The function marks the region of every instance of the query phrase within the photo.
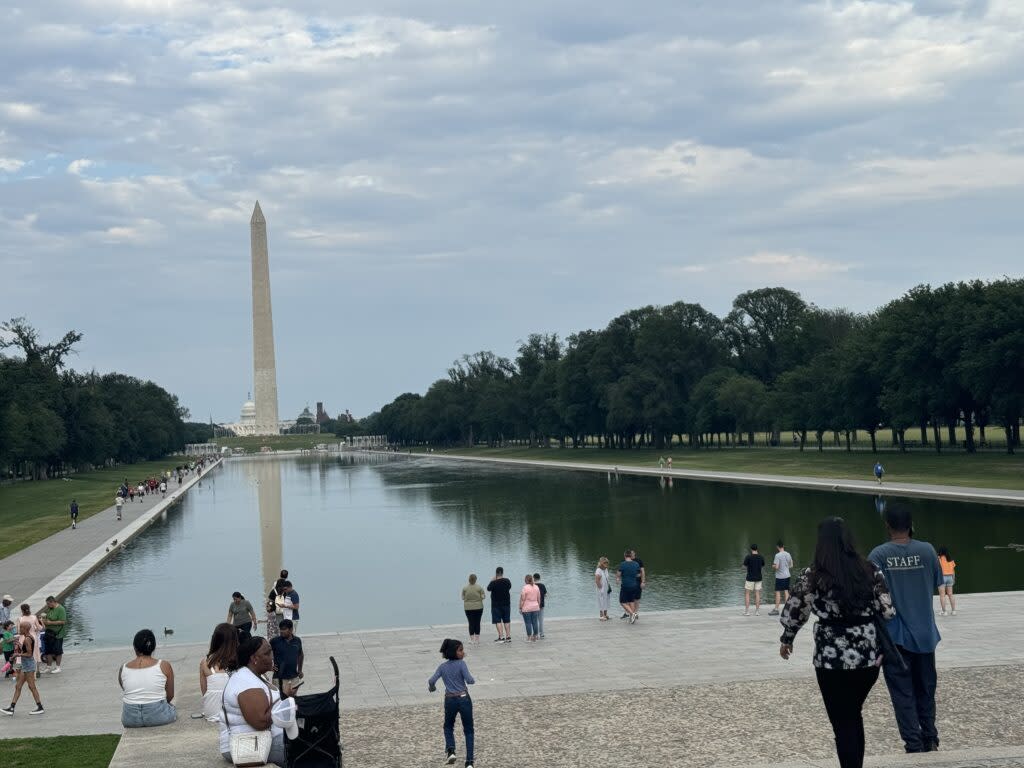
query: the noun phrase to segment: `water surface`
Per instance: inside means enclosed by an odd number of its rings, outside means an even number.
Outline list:
[[[546,617],[597,615],[592,574],[601,554],[618,563],[626,546],[638,549],[650,578],[643,602],[645,610],[742,605],[743,570],[740,565],[750,543],[757,543],[770,564],[776,539],[783,538],[797,565],[805,565],[813,552],[816,523],[826,515],[841,515],[851,523],[864,552],[885,537],[872,497],[712,483],[623,477],[617,482],[597,473],[508,468],[436,461],[424,458],[350,457],[230,460],[65,600],[71,617],[68,643],[95,646],[125,645],[139,627],[173,628],[175,641],[207,641],[213,624],[224,620],[233,590],[249,596],[262,619],[262,598],[279,569],[286,566],[301,598],[302,634],[462,622],[460,590],[472,571],[486,584],[498,564],[519,588],[526,573],[540,572],[549,591]],[[917,537],[950,547],[957,562],[959,592],[1024,589],[1024,553],[984,547],[1024,541],[1024,518],[1016,508],[926,501],[906,501],[914,508]]]

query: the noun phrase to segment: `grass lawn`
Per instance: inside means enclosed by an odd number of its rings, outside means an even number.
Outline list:
[[[1024,489],[1024,456],[991,453],[970,454],[962,453],[937,454],[921,450],[911,453],[883,452],[874,455],[868,451],[827,450],[820,453],[812,448],[801,452],[790,448],[698,450],[676,447],[670,451],[647,449],[628,450],[536,448],[477,448],[450,449],[447,453],[506,458],[595,463],[628,466],[657,467],[659,457],[672,455],[674,469],[690,469],[852,479],[872,479],[872,469],[876,459],[883,463],[886,481],[1013,489]]]
[[[107,768],[118,745],[120,735],[90,735],[86,736],[65,736],[49,738],[35,738],[7,739],[0,741],[0,751],[4,768],[39,768],[43,765],[47,768]]]
[[[70,525],[69,506],[73,497],[79,503],[79,518],[84,519],[112,506],[118,486],[125,477],[132,483],[173,468],[184,460],[179,457],[170,457],[163,460],[133,464],[78,473],[65,480],[26,481],[0,486],[0,528],[4,532],[0,539],[0,558],[5,557]]]
[[[240,447],[245,449],[247,453],[258,453],[263,445],[276,450],[289,450],[310,449],[319,444],[323,443],[327,444],[340,442],[338,438],[332,433],[322,433],[320,434],[286,435],[264,436],[233,436],[217,437],[211,441],[222,447]]]

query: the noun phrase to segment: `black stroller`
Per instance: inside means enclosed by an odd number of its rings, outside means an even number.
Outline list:
[[[295,696],[299,732],[296,739],[285,739],[286,768],[342,768],[342,748],[339,723],[340,715],[339,694],[340,680],[338,667],[333,655],[330,660],[334,673],[334,684],[333,689],[320,693]]]

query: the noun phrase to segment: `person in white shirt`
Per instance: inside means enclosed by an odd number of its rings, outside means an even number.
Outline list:
[[[791,570],[793,566],[793,560],[790,554],[785,550],[783,540],[778,540],[777,545],[777,552],[774,558],[773,567],[775,574],[775,603],[774,608],[768,615],[780,615],[780,602],[788,602],[790,595],[790,588]]]

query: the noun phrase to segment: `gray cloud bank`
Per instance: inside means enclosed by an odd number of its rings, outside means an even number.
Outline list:
[[[0,308],[4,317],[23,314],[50,336],[72,327],[87,334],[75,367],[121,370],[154,380],[178,394],[197,418],[233,419],[250,385],[248,216],[257,197],[268,219],[283,416],[317,399],[362,415],[408,389],[422,391],[458,355],[486,347],[507,355],[530,331],[569,331],[601,325],[627,307],[685,299],[722,313],[740,290],[780,283],[823,305],[868,310],[920,282],[1017,274],[1024,176],[1024,5],[1007,0],[726,4],[654,2],[629,11],[570,0],[531,8],[489,3],[385,2],[339,10],[335,4],[85,0],[0,8]]]

